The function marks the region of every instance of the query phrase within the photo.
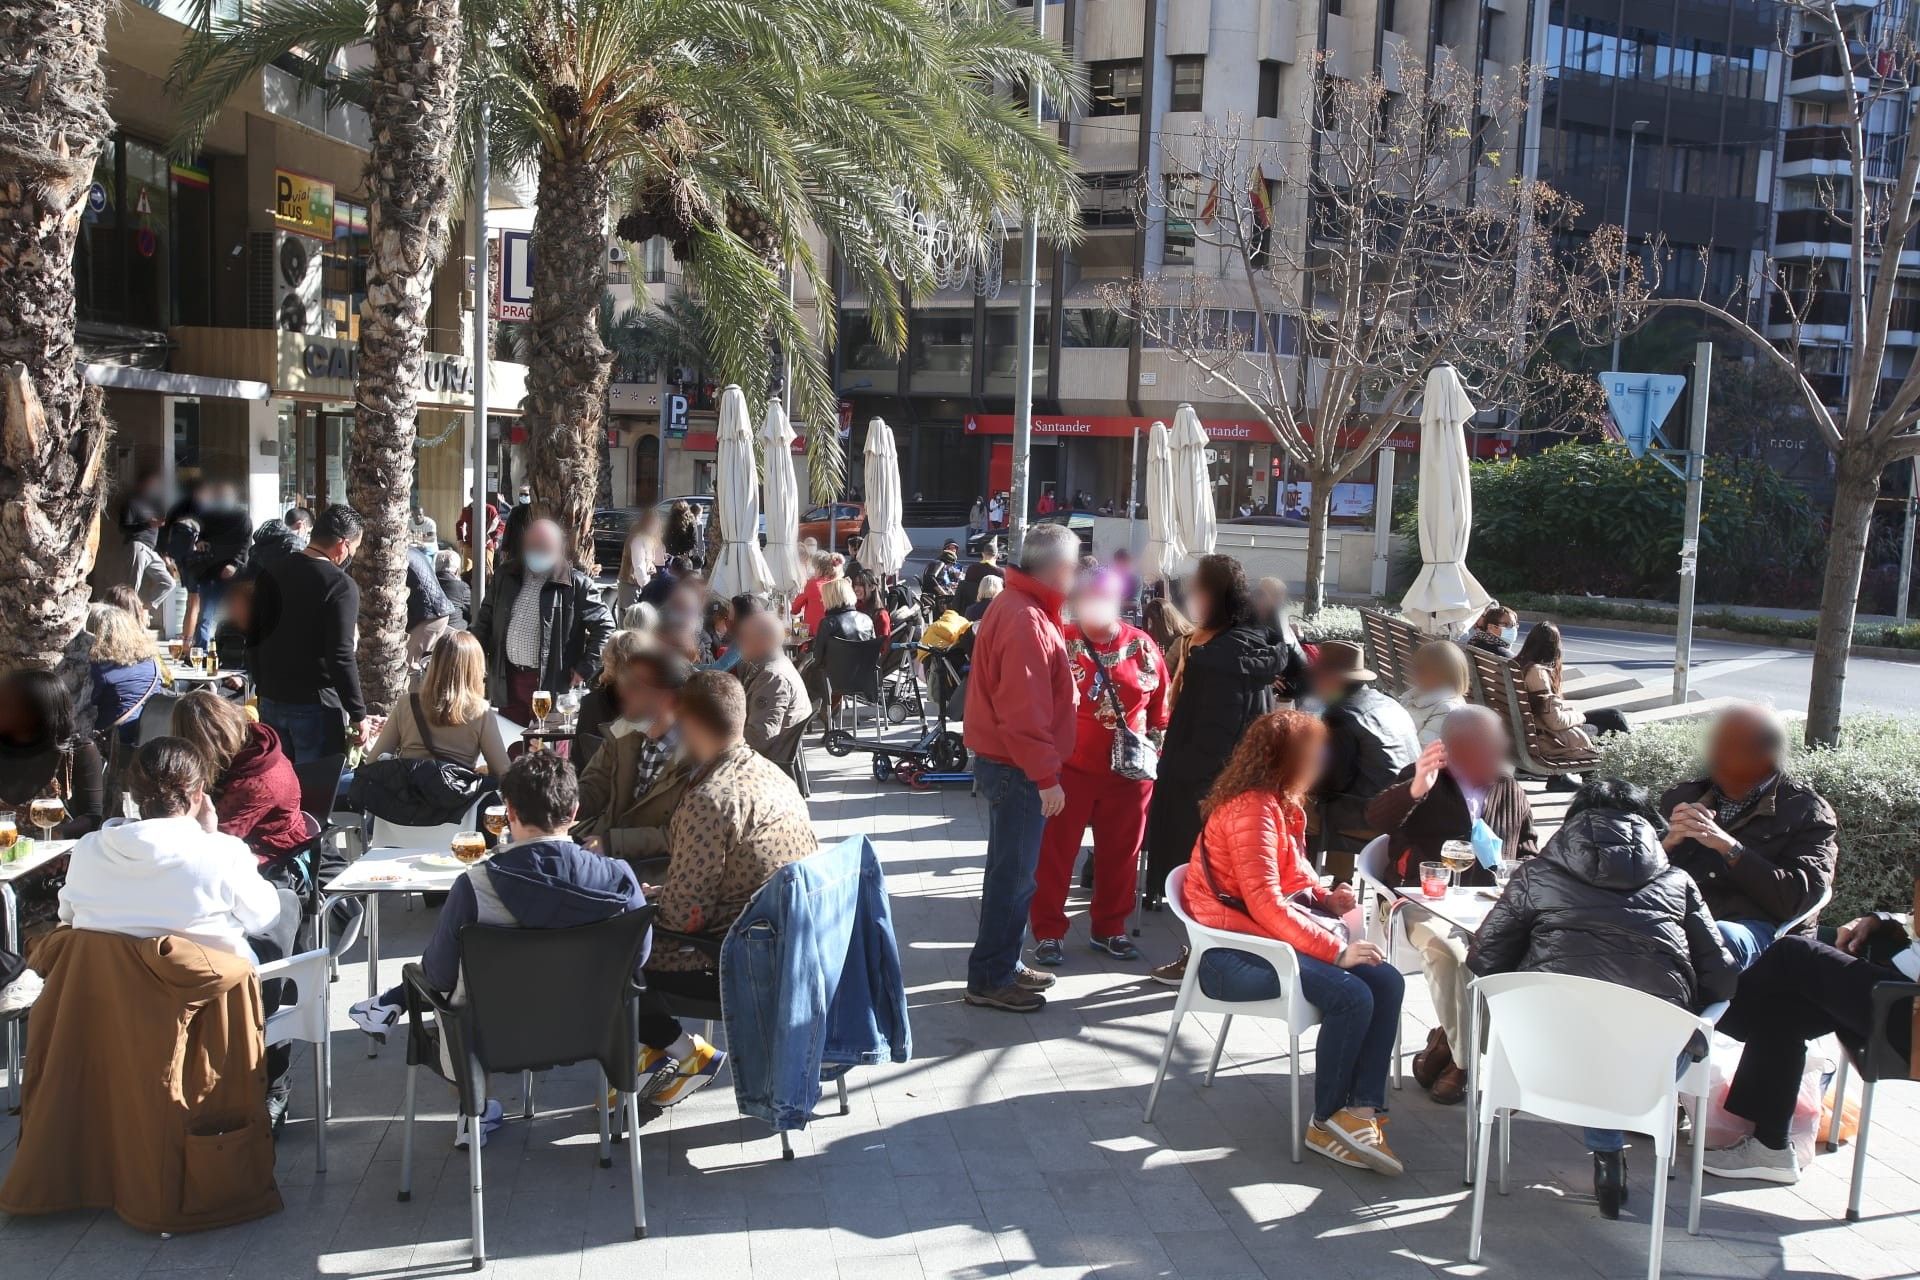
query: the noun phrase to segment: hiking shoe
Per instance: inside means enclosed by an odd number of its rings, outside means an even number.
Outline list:
[[[1090,937],[1090,946],[1094,950],[1124,961],[1135,961],[1141,959],[1141,953],[1136,945],[1123,933],[1106,937]]]
[[[1043,939],[1036,942],[1032,953],[1035,963],[1051,968],[1061,966],[1065,959],[1064,950],[1061,939]]]
[[[992,991],[967,990],[964,997],[965,1003],[971,1006],[989,1008],[1018,1013],[1033,1013],[1046,1006],[1046,997],[1017,981]]]
[[[1387,1144],[1378,1117],[1364,1118],[1343,1107],[1324,1122],[1324,1126],[1336,1141],[1363,1162],[1364,1166],[1388,1175],[1397,1175],[1404,1172],[1404,1166]]]
[[[646,1097],[654,1106],[666,1108],[684,1100],[712,1081],[727,1058],[727,1054],[698,1036],[692,1036],[694,1049],[686,1058],[676,1061],[674,1072],[668,1082]]]
[[[1791,1145],[1778,1150],[1767,1147],[1749,1134],[1731,1146],[1707,1150],[1704,1155],[1704,1171],[1721,1178],[1763,1181],[1791,1185],[1799,1181],[1800,1171],[1796,1155]]]
[[[1191,949],[1183,945],[1179,956],[1176,960],[1163,964],[1152,969],[1149,976],[1154,981],[1165,985],[1178,987],[1182,984]]]
[[[504,1111],[499,1100],[488,1099],[483,1114],[479,1119],[480,1144],[483,1149],[488,1140],[504,1123]],[[457,1123],[455,1148],[461,1150],[467,1149],[473,1117],[461,1117]]]
[[[361,1030],[379,1043],[384,1044],[390,1031],[399,1023],[405,1012],[403,1006],[380,1003],[377,998],[369,997],[353,1004],[349,1011],[350,1020]]]
[[[1331,1131],[1323,1121],[1315,1120],[1309,1124],[1304,1141],[1307,1148],[1337,1163],[1356,1169],[1365,1169],[1370,1166],[1334,1137]]]
[[[1032,969],[1022,964],[1016,964],[1014,983],[1024,990],[1032,992],[1043,992],[1052,988],[1058,982],[1055,975]]]

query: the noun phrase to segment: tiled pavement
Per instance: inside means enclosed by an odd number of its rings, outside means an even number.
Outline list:
[[[1130,967],[1074,949],[1050,1008],[1031,1018],[968,1009],[959,1002],[982,862],[984,805],[959,788],[919,794],[869,780],[864,755],[836,763],[815,750],[815,807],[824,835],[871,834],[885,858],[913,1008],[915,1061],[854,1075],[850,1117],[829,1113],[795,1138],[792,1164],[763,1125],[738,1119],[724,1082],[649,1125],[643,1145],[652,1236],[631,1240],[626,1167],[596,1168],[588,1072],[555,1072],[539,1084],[540,1118],[508,1123],[485,1152],[491,1275],[546,1280],[617,1276],[854,1278],[1034,1276],[1194,1277],[1633,1276],[1645,1273],[1650,1156],[1632,1159],[1632,1206],[1623,1221],[1603,1222],[1591,1202],[1588,1160],[1574,1132],[1535,1121],[1516,1125],[1512,1195],[1490,1199],[1484,1262],[1465,1262],[1470,1200],[1460,1176],[1462,1117],[1410,1089],[1394,1097],[1392,1137],[1410,1172],[1394,1181],[1287,1154],[1285,1043],[1250,1019],[1236,1025],[1215,1087],[1199,1088],[1207,1039],[1191,1021],[1152,1127],[1140,1115],[1174,994]],[[397,1045],[370,1060],[344,1009],[366,986],[357,962],[335,987],[336,1103],[327,1174],[314,1174],[308,1074],[296,1064],[295,1112],[278,1154],[284,1213],[237,1229],[159,1240],[93,1214],[0,1222],[0,1280],[101,1280],[161,1273],[182,1277],[411,1276],[463,1271],[467,1246],[466,1160],[452,1151],[447,1095],[426,1086],[415,1199],[395,1202],[403,1064]],[[1710,1180],[1701,1236],[1686,1236],[1683,1181],[1670,1186],[1666,1275],[1895,1277],[1920,1273],[1920,1089],[1890,1086],[1880,1096],[1864,1222],[1842,1221],[1851,1151],[1821,1157],[1798,1187],[1731,1190]],[[423,943],[431,915],[387,913],[391,963]],[[1170,916],[1147,916],[1143,946],[1157,960],[1178,946]],[[1418,981],[1410,983],[1408,1046],[1421,1041],[1431,1014]],[[18,1121],[0,1119],[0,1169],[10,1159]],[[518,1115],[518,1080],[499,1080],[509,1115]]]

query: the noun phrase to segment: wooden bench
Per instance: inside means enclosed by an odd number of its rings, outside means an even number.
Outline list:
[[[1379,677],[1376,686],[1391,696],[1398,697],[1411,687],[1412,677],[1411,665],[1414,652],[1429,641],[1438,638],[1424,633],[1406,619],[1377,610],[1363,609],[1361,613],[1365,644],[1369,666]]]
[[[1505,716],[1509,724],[1518,768],[1522,773],[1543,777],[1589,772],[1598,762],[1598,752],[1549,759],[1543,750],[1551,743],[1551,736],[1535,715],[1513,663],[1480,650],[1469,649],[1479,701]]]

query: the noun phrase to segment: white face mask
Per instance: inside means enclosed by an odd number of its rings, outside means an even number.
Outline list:
[[[1500,627],[1499,633],[1501,640],[1509,646],[1517,645],[1519,641],[1519,630],[1517,626]]]
[[[524,559],[527,570],[537,575],[542,575],[551,572],[558,562],[558,557],[553,552],[541,550],[530,550],[525,553]]]

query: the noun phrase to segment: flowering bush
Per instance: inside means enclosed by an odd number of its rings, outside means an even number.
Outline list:
[[[1295,616],[1293,620],[1297,637],[1305,643],[1319,643],[1329,641],[1342,641],[1358,644],[1363,643],[1363,629],[1359,610],[1349,606],[1327,605],[1311,616]]]
[[[1904,910],[1911,904],[1916,867],[1916,840],[1920,840],[1920,720],[1882,716],[1861,716],[1845,719],[1838,747],[1799,749],[1788,765],[1793,774],[1815,788],[1833,806],[1838,820],[1840,853],[1833,902],[1822,914],[1827,923],[1838,923],[1872,910]],[[1698,720],[1650,725],[1602,739],[1601,775],[1621,777],[1657,794],[1678,780],[1701,775],[1706,721]]]

